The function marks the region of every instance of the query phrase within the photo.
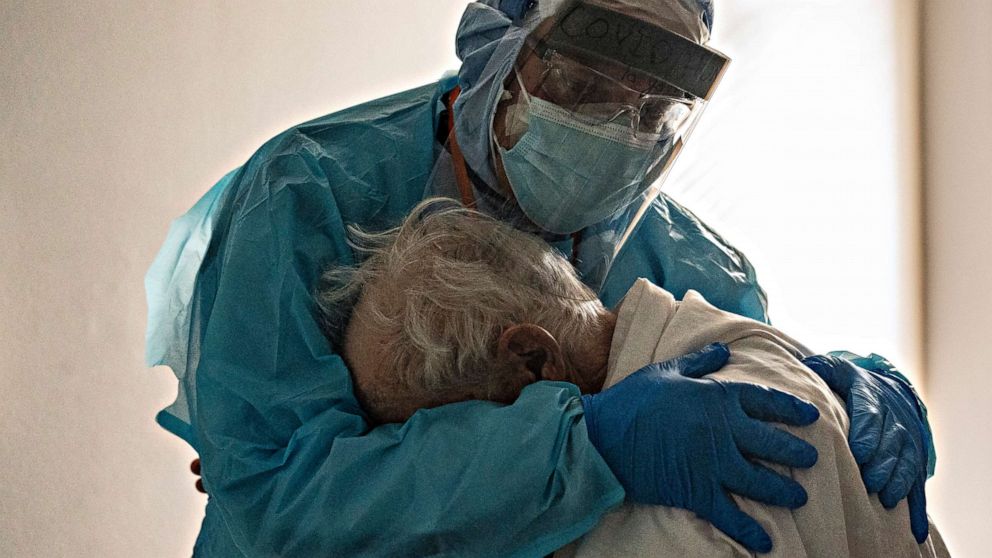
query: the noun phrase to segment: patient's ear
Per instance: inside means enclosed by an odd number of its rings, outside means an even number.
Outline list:
[[[534,324],[526,323],[511,326],[504,330],[499,339],[497,351],[498,364],[510,373],[523,378],[527,378],[526,383],[531,383],[540,380],[556,380],[567,381],[568,377],[566,373],[562,351],[556,339],[545,329]]]

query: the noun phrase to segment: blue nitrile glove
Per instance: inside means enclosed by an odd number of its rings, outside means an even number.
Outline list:
[[[753,518],[741,511],[728,495],[732,492],[760,502],[795,509],[807,503],[807,493],[798,483],[747,459],[757,458],[791,467],[811,467],[817,460],[816,448],[796,437],[766,423],[771,421],[804,426],[815,422],[820,415],[815,406],[783,392],[751,384],[722,382],[700,377],[722,368],[731,354],[726,345],[717,343],[676,359],[644,367],[603,392],[581,397],[590,439],[634,502],[689,509],[752,551],[767,552],[773,547],[769,535]]]
[[[908,497],[911,530],[918,543],[924,542],[928,535],[928,524],[924,486],[927,476],[927,454],[923,422],[915,397],[906,385],[897,379],[867,370],[846,359],[831,355],[818,355],[804,359],[803,363],[822,378],[830,388],[844,400],[850,420],[849,443],[852,454],[861,468],[862,476],[868,493],[878,493],[881,503],[888,509],[895,507],[901,500]]]

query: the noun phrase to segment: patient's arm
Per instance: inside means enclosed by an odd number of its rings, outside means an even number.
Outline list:
[[[793,512],[734,497],[741,510],[755,517],[776,543],[772,555],[787,556],[924,556],[945,555],[938,538],[933,537],[919,546],[910,531],[907,502],[900,502],[894,510],[886,510],[876,497],[865,492],[857,462],[848,447],[849,418],[844,403],[817,375],[798,360],[811,354],[808,349],[771,326],[721,311],[706,302],[698,293],[688,292],[684,300],[678,303],[670,294],[644,281],[634,286],[620,309],[608,385],[647,362],[715,341],[727,342],[732,354],[729,364],[711,377],[723,381],[748,382],[788,392],[817,405],[822,416],[815,424],[801,429],[783,427],[813,444],[820,455],[815,467],[808,469],[787,469],[773,464],[768,467],[800,482],[810,496],[807,505]],[[636,555],[648,548],[665,548],[667,556],[696,555],[719,556],[743,554],[745,550],[690,514],[670,508],[624,507],[606,517],[597,529],[585,537],[579,549],[579,556]]]

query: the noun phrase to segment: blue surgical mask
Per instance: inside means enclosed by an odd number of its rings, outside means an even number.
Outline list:
[[[651,185],[645,183],[645,175],[671,150],[671,142],[662,142],[661,134],[632,134],[629,125],[611,122],[594,124],[584,121],[569,111],[547,101],[524,93],[518,103],[525,103],[526,117],[521,117],[524,107],[518,106],[511,112],[516,120],[526,120],[526,129],[512,148],[505,149],[497,145],[505,171],[519,206],[532,221],[546,231],[564,234],[576,232],[607,218],[637,199]]]

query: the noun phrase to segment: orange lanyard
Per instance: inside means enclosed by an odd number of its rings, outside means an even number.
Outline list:
[[[445,102],[447,111],[448,143],[452,157],[453,169],[463,205],[470,209],[476,209],[476,203],[464,158],[457,141],[454,124],[454,103],[460,93],[460,86],[457,86],[449,92]],[[582,237],[582,230],[572,234],[572,252],[570,260],[574,268],[578,266],[578,250]]]
[[[476,209],[476,204],[471,183],[468,174],[464,158],[457,141],[455,133],[453,105],[460,92],[460,86],[456,86],[449,94],[446,101],[446,106],[448,113],[447,123],[448,125],[448,141],[453,163],[454,172],[462,200],[464,206],[470,209]]]

